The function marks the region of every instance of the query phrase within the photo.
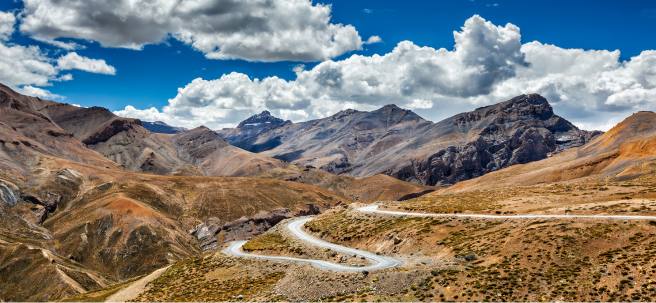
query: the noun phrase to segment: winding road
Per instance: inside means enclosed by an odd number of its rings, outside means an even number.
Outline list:
[[[334,244],[315,237],[305,232],[303,228],[304,224],[311,220],[314,217],[298,217],[287,222],[287,230],[296,238],[313,246],[332,250],[336,252],[348,255],[354,255],[365,258],[371,264],[364,266],[353,266],[335,263],[322,260],[297,258],[293,257],[261,255],[244,252],[241,248],[247,241],[237,241],[231,242],[223,252],[228,255],[239,257],[258,259],[283,262],[306,263],[321,269],[342,272],[356,272],[373,271],[396,267],[402,264],[400,260],[390,257],[382,256],[366,251]]]
[[[308,234],[303,228],[304,224],[313,219],[313,217],[300,217],[288,221],[286,227],[290,234],[298,239],[316,247],[329,249],[342,254],[359,256],[368,260],[370,264],[365,266],[352,266],[321,260],[279,256],[261,255],[244,252],[241,247],[248,241],[232,241],[223,252],[228,255],[239,257],[285,262],[304,263],[326,270],[345,272],[359,272],[380,270],[399,266],[403,263],[395,258],[379,255],[366,251],[347,247],[325,241]],[[378,204],[372,204],[354,209],[360,213],[394,216],[449,218],[467,218],[493,220],[522,219],[568,220],[573,219],[616,220],[624,221],[639,220],[656,220],[656,216],[628,215],[588,215],[566,214],[516,214],[512,215],[492,214],[463,214],[412,212],[380,209]]]
[[[485,214],[467,214],[455,213],[457,214],[443,213],[407,212],[403,211],[387,210],[379,209],[379,205],[373,204],[357,208],[355,210],[363,213],[396,216],[425,217],[448,218],[464,218],[501,220],[512,219],[573,219],[618,220],[622,221],[639,220],[656,220],[656,216],[628,215],[588,215],[566,214],[523,214],[507,215]]]

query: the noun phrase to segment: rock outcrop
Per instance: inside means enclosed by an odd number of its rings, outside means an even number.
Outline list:
[[[15,206],[18,201],[18,188],[13,184],[12,183],[0,180],[0,202],[2,202],[11,206]]]
[[[190,232],[199,242],[202,250],[210,250],[217,249],[223,242],[246,239],[264,232],[281,221],[290,218],[298,216],[316,215],[322,212],[320,208],[313,204],[307,204],[305,209],[295,211],[285,208],[281,208],[268,211],[262,211],[251,217],[243,217],[233,221],[221,225],[219,220],[215,218],[211,218],[206,222],[199,224]]]

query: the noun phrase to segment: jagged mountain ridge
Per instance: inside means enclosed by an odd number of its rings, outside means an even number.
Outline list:
[[[411,111],[388,105],[371,112],[346,110],[326,118],[297,123],[290,123],[258,132],[241,132],[239,128],[223,131],[224,136],[229,142],[238,136],[242,141],[244,137],[263,154],[294,163],[315,166],[330,172],[360,177],[383,173],[400,179],[429,185],[450,184],[475,177],[511,165],[543,159],[553,153],[584,144],[599,133],[580,130],[570,122],[554,114],[551,106],[543,97],[534,94],[518,96],[510,100],[457,115],[436,123],[425,120]]]
[[[0,164],[8,170],[20,170],[26,174],[43,154],[106,168],[121,166],[132,171],[153,173],[166,175],[255,176],[273,177],[284,180],[295,180],[328,188],[350,197],[351,187],[337,188],[333,184],[350,183],[355,179],[335,176],[304,167],[297,167],[262,154],[252,153],[231,145],[215,132],[203,126],[173,134],[154,133],[145,128],[143,122],[137,119],[119,117],[103,107],[84,108],[21,95],[2,85],[0,92],[3,99],[0,109],[7,113],[0,122],[0,130],[7,129],[10,133],[0,139],[6,143],[0,154]],[[247,128],[257,123],[281,126],[291,123],[271,116],[267,111],[241,125]],[[412,193],[405,191],[417,188],[406,184],[391,184],[407,189],[391,195],[395,196]],[[25,135],[20,137],[16,132],[21,132]]]

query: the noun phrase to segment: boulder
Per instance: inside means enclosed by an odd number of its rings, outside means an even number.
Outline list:
[[[12,183],[8,182],[9,181],[0,180],[0,202],[6,203],[7,204],[11,206],[14,206],[18,201],[19,194],[18,193],[19,190],[17,186]]]

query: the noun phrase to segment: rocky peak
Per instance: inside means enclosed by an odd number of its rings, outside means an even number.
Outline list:
[[[524,94],[514,97],[511,99],[502,103],[512,104],[516,104],[522,106],[524,106],[524,104],[541,105],[547,105],[549,104],[547,100],[547,99],[540,95],[535,93],[531,93],[533,94]]]
[[[272,115],[269,111],[265,110],[258,114],[252,116],[241,122],[236,128],[228,129],[224,129],[219,131],[222,137],[233,145],[246,150],[260,152],[258,151],[266,150],[267,143],[264,146],[254,145],[258,135],[276,129],[292,124],[291,120],[284,120]]]
[[[334,114],[333,116],[329,117],[330,118],[333,120],[344,119],[342,118],[347,118],[361,112],[354,109],[345,109],[347,110],[342,110]]]
[[[474,111],[458,114],[450,119],[454,124],[460,127],[469,128],[477,125],[481,127],[480,123],[489,124],[504,124],[521,121],[531,122],[553,120],[549,122],[556,127],[568,129],[575,127],[560,117],[555,115],[551,106],[545,98],[537,94],[524,94],[503,102],[488,106],[475,109]]]
[[[403,110],[403,109],[399,107],[395,104],[388,104],[375,111],[394,111]]]
[[[220,138],[220,136],[215,132],[209,128],[203,125],[200,126],[183,132],[178,135],[178,137],[186,137],[184,136],[193,137],[215,137]]]
[[[267,110],[265,110],[258,114],[254,115],[239,123],[238,128],[268,127],[269,128],[282,125],[289,122],[274,116]]]
[[[553,109],[547,100],[543,97],[537,94],[529,94],[527,95],[521,95],[501,103],[497,106],[500,112],[507,115],[528,116],[534,117],[542,119],[547,119],[554,115]]]
[[[379,115],[386,120],[394,123],[398,123],[404,121],[409,121],[413,120],[418,121],[423,121],[425,120],[415,113],[413,111],[401,108],[394,104],[388,104],[377,110],[370,112],[375,115]]]
[[[0,107],[4,107],[9,108],[16,110],[23,111],[29,111],[33,113],[31,114],[36,114],[37,110],[36,102],[37,103],[41,102],[41,99],[32,97],[25,96],[20,94],[8,87],[4,85],[0,84]],[[42,117],[45,118],[45,116]]]

